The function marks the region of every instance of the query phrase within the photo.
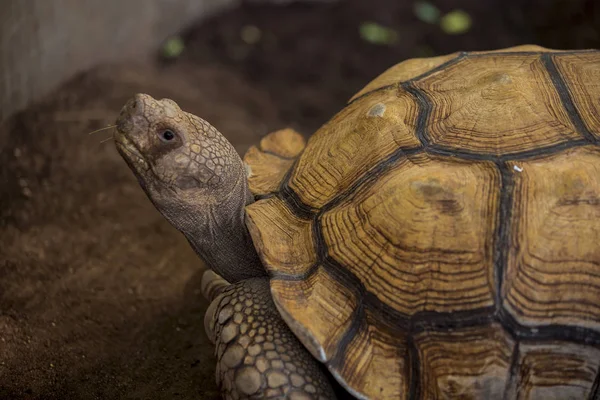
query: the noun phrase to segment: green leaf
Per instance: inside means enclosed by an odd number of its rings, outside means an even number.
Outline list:
[[[445,15],[441,19],[440,24],[441,28],[445,33],[450,34],[461,34],[466,32],[470,29],[472,22],[471,18],[468,13],[462,10],[454,10]]]
[[[168,39],[164,44],[162,48],[162,55],[167,58],[176,58],[181,55],[186,46],[180,36],[175,36]]]
[[[243,41],[248,44],[255,44],[259,42],[262,36],[261,30],[257,27],[253,25],[247,25],[243,27],[240,32],[240,35]]]
[[[438,22],[440,18],[441,13],[439,9],[434,5],[427,1],[418,1],[414,3],[413,10],[418,19],[422,21],[430,24],[434,24]]]
[[[366,41],[370,43],[381,45],[387,45],[395,43],[398,39],[398,35],[396,31],[390,28],[385,27],[377,23],[373,22],[366,22],[361,25],[359,29],[361,38]]]

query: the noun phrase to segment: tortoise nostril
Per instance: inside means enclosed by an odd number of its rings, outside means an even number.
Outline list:
[[[140,100],[137,95],[129,99],[129,100],[126,107],[130,113],[134,113],[138,111],[140,108]]]
[[[128,117],[122,112],[118,118],[116,122],[117,131],[121,132],[125,132],[127,125]]]

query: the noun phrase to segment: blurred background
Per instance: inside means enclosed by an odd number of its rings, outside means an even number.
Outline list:
[[[111,130],[87,134],[112,124],[125,101],[137,91],[174,99],[185,109],[207,119],[232,141],[240,154],[270,131],[290,125],[307,136],[336,113],[355,92],[390,66],[408,58],[434,56],[461,50],[487,50],[532,43],[556,49],[600,48],[600,3],[592,0],[296,0],[127,0],[55,0],[2,0],[0,8],[0,399],[130,399],[217,398],[213,351],[203,331],[203,315],[207,305],[198,292],[203,266],[180,234],[167,224],[146,198],[110,140]]]

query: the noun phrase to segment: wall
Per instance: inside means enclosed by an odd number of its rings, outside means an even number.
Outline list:
[[[238,0],[52,0],[0,0],[0,121],[47,93],[72,75],[100,63],[111,62],[124,59],[145,57],[167,37],[198,18],[205,17],[236,4]]]

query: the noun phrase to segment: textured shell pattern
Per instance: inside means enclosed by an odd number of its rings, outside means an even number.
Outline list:
[[[600,399],[600,51],[555,51],[531,45],[490,52],[457,53],[433,58],[409,60],[392,67],[354,96],[348,105],[312,135],[306,144],[301,136],[290,130],[276,131],[246,153],[250,186],[258,201],[247,207],[247,224],[261,258],[270,275],[272,295],[283,318],[308,349],[355,397],[385,399],[499,398],[556,399]]]

